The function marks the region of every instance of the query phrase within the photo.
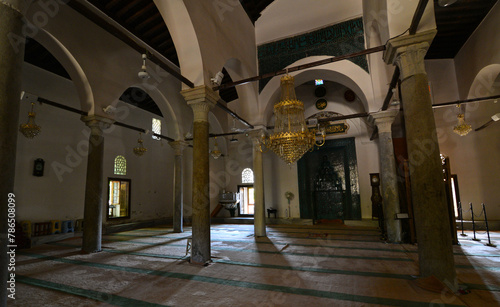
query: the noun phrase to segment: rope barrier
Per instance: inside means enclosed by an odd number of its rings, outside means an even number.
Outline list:
[[[460,211],[461,225],[462,231],[461,236],[466,236],[468,235],[464,234],[464,230],[463,215],[463,211],[462,206],[460,201],[458,204],[458,206]]]
[[[475,241],[479,241],[481,240],[476,238],[475,222],[474,217],[476,215],[474,215],[472,203],[469,203],[470,207],[471,215],[472,224],[473,228],[473,239],[471,239]]]
[[[478,218],[481,217],[484,211],[484,204],[481,205],[483,205],[481,213],[478,215],[474,215]]]
[[[490,237],[488,224],[486,212],[484,203],[482,203],[483,210],[485,218],[486,230],[488,238],[488,243],[486,244],[487,246],[496,247],[496,246],[491,243],[491,241]]]
[[[482,209],[480,214],[478,215],[474,214],[472,203],[469,203],[470,207],[469,211],[471,212],[471,217],[473,232],[473,238],[472,240],[476,241],[480,241],[482,240],[476,238],[476,225],[474,217],[480,217],[484,214],[484,219],[486,230],[484,233],[482,232],[478,234],[487,234],[488,238],[488,243],[484,245],[495,247],[497,246],[493,244],[492,245],[489,232],[489,228],[486,211],[484,203],[480,204],[482,205]],[[461,236],[466,236],[463,231],[463,213],[461,204],[459,202],[459,207],[461,214],[462,232]]]

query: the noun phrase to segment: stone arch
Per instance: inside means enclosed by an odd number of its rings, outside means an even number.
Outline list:
[[[162,113],[165,120],[167,126],[168,136],[176,140],[183,138],[180,131],[179,124],[177,117],[171,105],[168,100],[165,96],[157,87],[151,86],[146,86],[148,84],[140,83],[138,84],[131,85],[131,87],[135,87],[140,89],[147,93],[155,102]]]
[[[244,119],[248,120],[249,117],[255,114],[260,114],[259,106],[256,102],[258,101],[257,92],[258,94],[258,83],[256,82],[236,86],[235,88],[238,94],[240,102],[238,105],[238,109],[237,111]],[[241,80],[246,78],[251,77],[251,75],[244,65],[243,66],[239,59],[235,58],[229,58],[224,65],[224,67],[234,81]]]
[[[204,84],[203,63],[200,46],[198,40],[192,21],[186,6],[183,1],[168,1],[154,0],[157,7],[165,22],[173,40],[178,56],[182,75],[198,86]],[[187,88],[187,85],[183,84],[183,89]]]
[[[45,30],[38,27],[38,31],[36,37],[36,41],[42,45],[57,59],[67,72],[74,84],[80,100],[81,108],[83,111],[87,111],[91,114],[94,113],[94,100],[92,90],[89,81],[82,68],[75,58],[61,42]]]
[[[295,87],[312,79],[321,78],[339,83],[353,90],[361,100],[366,111],[370,110],[369,106],[373,104],[373,93],[370,75],[360,67],[349,61],[341,61],[307,69],[291,73],[295,78]],[[259,96],[260,109],[264,111],[262,121],[267,123],[272,116],[274,102],[277,100],[280,94],[280,75],[270,80]],[[289,67],[305,64],[312,61],[316,61],[325,59],[330,57],[324,56],[315,56],[302,59],[290,65]]]
[[[468,98],[469,99],[473,98],[486,97],[500,94],[500,64],[491,64],[481,69],[476,76],[469,89]]]

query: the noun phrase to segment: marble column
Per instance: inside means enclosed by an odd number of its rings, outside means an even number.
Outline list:
[[[399,37],[388,41],[384,57],[385,63],[398,65],[401,72],[401,89],[405,123],[407,144],[409,157],[412,197],[418,246],[420,274],[423,278],[433,275],[453,289],[457,286],[447,206],[442,167],[431,98],[429,92],[428,80],[424,64],[424,57],[437,30],[431,30],[414,35]]]
[[[0,129],[0,167],[2,179],[0,183],[1,200],[0,207],[0,306],[7,306],[7,295],[12,293],[7,291],[8,269],[9,257],[7,253],[8,237],[8,226],[9,192],[15,195],[14,186],[17,141],[19,125],[19,113],[21,88],[22,66],[24,59],[24,43],[25,35],[22,30],[23,24],[22,18],[31,1],[15,0],[0,0],[0,7]]]
[[[103,169],[104,143],[103,130],[108,128],[114,122],[107,118],[94,115],[82,117],[82,120],[91,129],[89,139],[89,149],[88,156],[84,206],[84,223],[82,249],[86,253],[101,252],[102,227],[103,205],[104,200],[102,195],[105,185],[103,181]]]
[[[266,235],[265,206],[264,193],[263,163],[262,152],[260,149],[260,138],[262,131],[258,130],[252,133],[253,149],[253,159],[254,187],[254,233],[255,237],[265,237]]]
[[[188,144],[189,143],[179,140],[177,141],[169,142],[170,146],[174,149],[175,160],[174,163],[174,196],[173,201],[174,205],[173,210],[173,229],[174,233],[183,233],[183,165],[183,161],[182,157],[183,151]]]
[[[192,197],[192,236],[191,263],[203,264],[211,260],[210,235],[210,208],[209,185],[209,131],[208,114],[210,109],[215,105],[219,98],[218,94],[205,85],[181,91],[181,93],[189,105],[192,107],[194,115],[193,132],[193,174]]]
[[[378,140],[380,159],[380,169],[382,189],[383,206],[384,216],[387,232],[387,238],[389,242],[397,243],[401,242],[402,233],[401,232],[401,224],[400,220],[396,218],[396,214],[400,212],[399,196],[398,191],[396,166],[392,136],[392,132],[391,127],[398,112],[398,109],[393,109],[371,114],[371,118],[378,129]]]

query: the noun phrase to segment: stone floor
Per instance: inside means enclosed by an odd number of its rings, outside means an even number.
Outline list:
[[[254,238],[252,225],[211,225],[213,263],[206,266],[191,265],[186,254],[187,239],[191,236],[191,227],[186,227],[184,233],[173,233],[170,227],[146,228],[103,236],[103,252],[86,255],[80,252],[81,238],[77,237],[43,245],[27,250],[18,250],[16,260],[16,300],[8,300],[8,306],[253,306],[485,306],[500,306],[500,252],[498,247],[485,246],[485,234],[477,234],[483,241],[473,241],[471,232],[466,231],[467,237],[460,236],[460,246],[454,246],[456,266],[461,291],[453,293],[432,280],[418,279],[417,246],[404,244],[386,244],[379,241],[379,233],[373,228],[339,225],[305,226],[276,225],[267,227],[268,238]],[[491,233],[493,243],[500,244],[500,232]]]

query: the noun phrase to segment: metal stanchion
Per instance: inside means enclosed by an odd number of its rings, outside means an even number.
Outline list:
[[[461,224],[462,233],[459,235],[463,236],[467,236],[468,235],[464,234],[464,230],[463,215],[463,211],[462,206],[460,201],[458,204],[460,210]]]
[[[473,239],[471,239],[475,241],[479,241],[481,240],[476,238],[475,225],[474,215],[472,203],[470,203],[470,208],[472,221],[473,231]]]
[[[488,223],[485,207],[484,203],[482,203],[482,206],[485,217],[486,230],[488,238],[488,243],[486,244],[485,245],[493,247],[496,247],[496,245],[492,244],[490,238]]]

